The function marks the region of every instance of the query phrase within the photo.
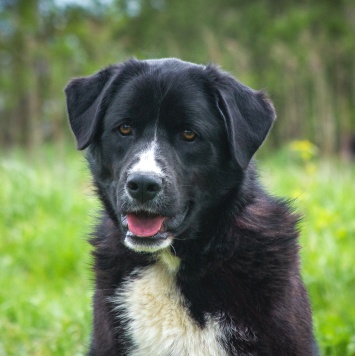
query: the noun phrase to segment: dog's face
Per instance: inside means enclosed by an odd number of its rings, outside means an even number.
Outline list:
[[[90,77],[74,79],[66,89],[68,109],[71,126],[76,137],[79,150],[89,146],[88,153],[89,164],[101,197],[109,214],[123,232],[125,246],[139,252],[153,252],[166,248],[176,240],[192,239],[207,211],[211,210],[238,188],[252,156],[265,138],[274,118],[274,112],[272,106],[262,93],[254,91],[244,86],[225,73],[212,66],[206,67],[171,59],[165,60],[131,61],[105,69]]]

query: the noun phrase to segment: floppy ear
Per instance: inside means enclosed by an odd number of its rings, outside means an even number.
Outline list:
[[[276,117],[272,103],[262,91],[256,91],[242,84],[227,74],[214,69],[215,85],[217,88],[217,103],[219,110],[223,117],[227,131],[229,141],[229,145],[233,156],[242,169],[246,169],[252,157],[265,139]]]
[[[65,91],[67,102],[67,109],[71,128],[75,136],[77,143],[77,148],[81,150],[85,149],[92,141],[96,133],[102,116],[104,112],[103,103],[103,99],[108,89],[111,85],[118,71],[118,66],[111,66],[102,70],[91,76],[87,77],[75,78],[69,83],[65,89]]]

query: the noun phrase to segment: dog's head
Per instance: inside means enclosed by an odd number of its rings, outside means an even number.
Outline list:
[[[137,251],[152,252],[168,247],[175,240],[182,240],[193,237],[199,229],[206,212],[210,212],[237,192],[252,157],[265,138],[276,115],[271,103],[262,92],[255,91],[243,85],[226,73],[213,66],[203,66],[172,59],[140,61],[133,60],[109,67],[91,76],[72,80],[66,88],[67,102],[70,123],[80,150],[88,147],[88,159],[99,193],[108,213],[123,232],[125,246]]]

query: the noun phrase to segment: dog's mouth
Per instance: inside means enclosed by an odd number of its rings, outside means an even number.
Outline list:
[[[169,246],[172,242],[175,236],[180,230],[188,215],[191,208],[189,203],[184,210],[172,217],[165,216],[160,213],[154,213],[142,210],[136,211],[131,211],[121,215],[121,222],[123,227],[126,231],[124,242],[127,247],[139,252],[153,252]]]
[[[131,233],[138,237],[151,237],[155,235],[162,230],[162,226],[164,221],[165,221],[166,217],[147,213],[143,212],[139,212],[137,213],[128,213],[126,216],[128,228]]]

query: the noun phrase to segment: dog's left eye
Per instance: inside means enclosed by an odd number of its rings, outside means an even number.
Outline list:
[[[119,131],[121,135],[126,136],[131,135],[133,130],[131,126],[127,124],[123,124],[118,127],[118,131]]]
[[[190,142],[194,141],[196,139],[197,135],[194,131],[190,130],[184,130],[181,134],[181,136],[185,141]]]

